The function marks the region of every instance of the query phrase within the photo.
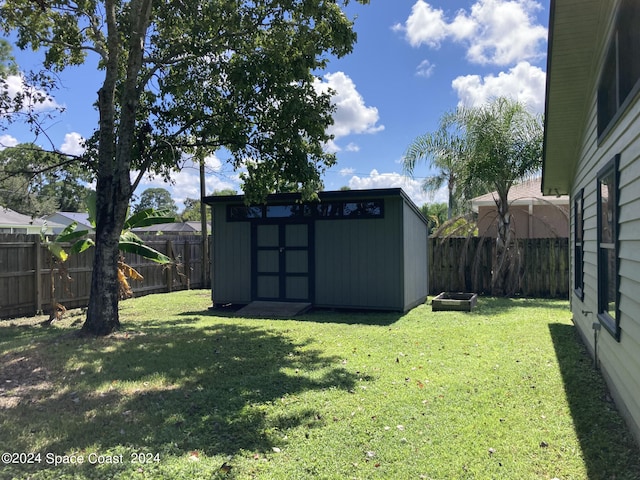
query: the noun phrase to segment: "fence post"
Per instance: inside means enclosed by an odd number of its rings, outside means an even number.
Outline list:
[[[40,314],[42,311],[42,303],[41,280],[41,265],[42,261],[41,240],[40,235],[35,235],[35,239],[34,244],[35,252],[34,259],[35,257],[34,274],[35,296],[35,310],[36,314]]]
[[[184,273],[186,277],[187,290],[191,289],[190,281],[191,275],[191,255],[190,248],[191,244],[188,239],[184,238]]]
[[[166,274],[167,290],[170,294],[173,289],[173,269],[170,264],[166,269]],[[166,246],[166,255],[171,258],[174,259],[172,241],[167,239]]]

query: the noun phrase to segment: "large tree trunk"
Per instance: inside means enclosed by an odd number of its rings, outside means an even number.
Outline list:
[[[117,262],[119,254],[118,246],[121,227],[116,226],[113,220],[109,225],[103,224],[96,234],[96,245],[93,268],[90,297],[86,320],[82,328],[85,333],[96,335],[106,335],[118,329],[120,325],[118,310],[119,294],[119,287],[117,271]]]
[[[105,69],[105,80],[98,95],[99,125],[99,142],[96,196],[96,240],[90,296],[87,317],[82,329],[86,333],[97,335],[107,335],[120,327],[118,308],[119,294],[118,269],[119,241],[132,192],[130,176],[131,158],[137,111],[139,103],[138,77],[142,65],[144,42],[151,14],[152,0],[131,0],[131,29],[128,43],[125,80],[119,88],[119,121],[116,123],[116,89],[120,66],[121,41],[116,22],[116,0],[106,0],[105,5],[107,24],[107,48],[109,53]]]
[[[511,257],[514,252],[513,244],[511,217],[506,193],[500,194],[497,202],[498,220],[496,246],[496,255],[492,278],[492,294],[498,296],[503,296],[512,293],[513,285],[509,285],[511,277],[512,259]]]

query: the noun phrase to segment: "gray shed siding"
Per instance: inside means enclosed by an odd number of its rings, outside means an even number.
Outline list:
[[[405,204],[403,210],[403,234],[402,236],[403,248],[404,273],[403,278],[404,301],[403,305],[405,310],[407,310],[425,302],[427,298],[428,286],[428,255],[427,250],[428,244],[427,240],[428,238],[424,222],[418,213],[413,210],[409,205]]]
[[[222,304],[229,303],[249,303],[251,299],[251,245],[250,224],[246,222],[227,222],[226,215],[226,205],[222,204],[213,205],[213,218],[211,256],[212,299],[214,303]]]
[[[326,202],[356,202],[383,199],[383,217],[313,218],[309,251],[312,261],[310,301],[316,306],[322,307],[383,309],[398,311],[405,311],[425,301],[427,296],[427,222],[399,188],[375,191],[323,192]],[[211,257],[212,299],[215,304],[234,303],[245,304],[252,301],[252,276],[257,273],[252,267],[252,248],[252,224],[289,224],[287,218],[244,221],[227,221],[227,206],[241,204],[242,196],[225,198],[206,197],[205,202],[211,204],[213,215]],[[274,196],[273,203],[289,202],[292,197],[285,195]]]
[[[571,197],[583,190],[584,208],[584,300],[572,294],[572,310],[574,321],[593,354],[594,346],[592,325],[598,310],[597,222],[597,172],[616,155],[620,153],[619,174],[619,252],[619,302],[621,335],[619,342],[602,328],[598,341],[598,356],[600,365],[619,407],[640,442],[640,196],[640,95],[636,97],[606,136],[598,143],[597,120],[597,82],[602,68],[615,13],[613,8],[608,8],[600,23],[605,26],[604,34],[599,37],[596,71],[590,93],[589,108],[584,124],[581,146],[578,155],[577,167],[572,180]],[[572,204],[571,233],[572,242],[575,229],[575,214]],[[572,256],[572,268],[576,267]]]
[[[402,203],[400,198],[385,198],[384,219],[360,219],[320,220],[316,222],[316,289],[315,302],[316,306],[335,307],[343,307],[403,310],[402,283],[402,240],[401,235]]]

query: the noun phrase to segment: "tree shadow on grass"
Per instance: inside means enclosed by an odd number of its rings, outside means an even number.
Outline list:
[[[638,447],[612,401],[603,377],[593,366],[593,361],[574,326],[554,323],[549,325],[550,331],[564,383],[565,390],[572,416],[575,429],[579,440],[589,479],[640,479],[640,457]]]
[[[215,324],[196,329],[184,325],[178,328],[141,333],[125,332],[104,339],[79,339],[70,335],[34,342],[18,354],[6,353],[0,357],[0,383],[14,386],[0,395],[11,399],[0,406],[0,446],[6,451],[32,451],[36,444],[39,451],[60,454],[94,448],[105,451],[124,445],[140,450],[178,456],[197,451],[209,455],[235,455],[243,451],[269,452],[284,441],[275,432],[315,423],[322,415],[297,403],[297,397],[307,391],[331,389],[353,390],[357,378],[340,365],[340,358],[328,357],[308,343],[298,342],[258,327]],[[270,406],[278,403],[293,404],[285,415],[270,416]],[[24,472],[44,467],[26,465]]]
[[[394,324],[406,314],[399,312],[375,310],[341,309],[319,308],[313,308],[307,312],[289,319],[281,318],[255,318],[256,322],[268,320],[294,320],[307,322],[326,323],[370,325],[388,326]],[[182,312],[179,316],[198,318],[206,316],[212,316],[230,318],[237,317],[237,308],[224,309],[224,307],[210,310]],[[174,323],[179,323],[182,321],[177,319]]]

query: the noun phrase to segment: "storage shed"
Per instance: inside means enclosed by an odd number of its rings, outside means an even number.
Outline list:
[[[202,200],[212,208],[211,264],[212,298],[215,304],[247,304],[255,300],[272,301],[308,302],[317,307],[328,307],[406,311],[426,301],[428,291],[427,252],[427,222],[417,207],[400,188],[386,189],[319,192],[319,201],[301,202],[299,194],[271,194],[263,205],[245,205],[243,196],[208,196]]]

